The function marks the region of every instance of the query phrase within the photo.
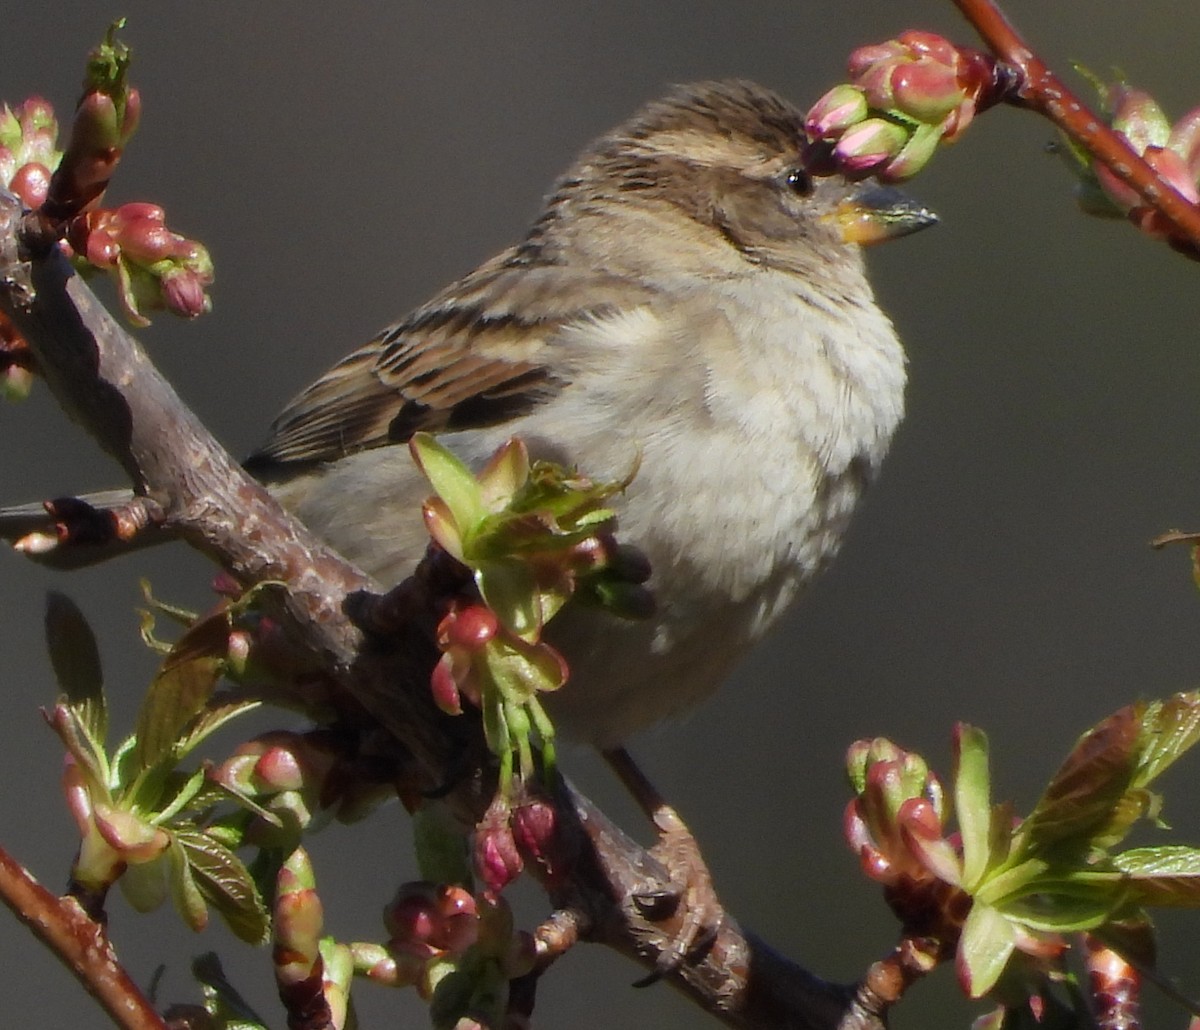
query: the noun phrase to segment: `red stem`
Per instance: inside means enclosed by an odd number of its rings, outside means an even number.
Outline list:
[[[126,1030],[165,1030],[165,1023],[119,963],[103,928],[85,915],[74,899],[57,897],[42,886],[4,849],[0,847],[0,899],[59,959],[97,1001],[117,1026]]]
[[[1056,125],[1064,134],[1139,194],[1148,206],[1159,212],[1169,222],[1177,241],[1182,239],[1193,257],[1200,253],[1200,209],[1190,203],[1161,177],[1063,83],[1029,47],[993,0],[953,0],[955,5],[983,39],[996,57],[1013,66],[1022,74],[1023,82],[1015,95],[1021,104],[1042,114]]]

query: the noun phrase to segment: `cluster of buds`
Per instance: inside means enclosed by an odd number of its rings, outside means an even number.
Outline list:
[[[545,643],[533,644],[502,627],[495,613],[488,606],[475,602],[452,604],[437,628],[437,642],[443,653],[430,678],[433,696],[440,709],[452,715],[462,714],[462,697],[477,707],[483,707],[483,691],[493,685],[519,703],[535,693],[558,689],[567,679],[566,662],[557,651]],[[515,679],[505,674],[516,672]]]
[[[889,182],[907,179],[924,167],[940,142],[950,142],[963,132],[977,112],[998,101],[1005,80],[997,61],[977,49],[957,46],[937,34],[913,30],[881,44],[862,47],[851,53],[848,66],[850,81],[834,87],[813,106],[806,117],[806,131],[820,149],[813,156],[814,172],[840,172],[853,180],[873,176]]]
[[[559,689],[567,679],[566,662],[542,637],[545,625],[577,592],[621,615],[636,617],[652,611],[652,598],[644,584],[650,573],[648,562],[632,549],[619,546],[612,537],[614,514],[604,503],[629,482],[596,483],[571,470],[546,462],[531,462],[524,444],[515,438],[500,447],[477,476],[429,434],[416,434],[409,445],[415,461],[436,492],[422,508],[427,528],[436,545],[471,571],[478,597],[451,605],[436,634],[443,654],[432,676],[433,697],[441,710],[459,715],[463,697],[481,709],[488,747],[501,759],[501,794],[511,797],[514,756],[524,779],[534,774],[532,739],[539,739],[547,768],[553,765],[553,729],[540,706],[539,694]]]
[[[127,317],[136,325],[147,325],[148,321],[142,312],[151,309],[165,309],[182,317],[193,318],[210,310],[211,304],[205,291],[213,279],[213,265],[207,250],[200,244],[167,229],[163,209],[150,203],[129,203],[115,209],[97,209],[73,219],[69,225],[67,240],[75,253],[85,259],[90,266],[114,273],[119,284],[121,301]]]
[[[849,844],[858,854],[865,874],[884,885],[890,902],[907,924],[917,910],[926,914],[920,919],[926,934],[951,941],[956,940],[970,901],[958,891],[947,892],[960,881],[961,861],[957,842],[943,835],[947,812],[942,784],[919,755],[903,750],[884,738],[852,744],[847,756],[848,775],[857,792],[844,813],[844,831]],[[941,919],[930,918],[930,912],[940,913]]]
[[[985,736],[970,727],[958,726],[956,733],[955,805],[962,832],[947,833],[947,805],[942,784],[922,758],[882,738],[853,744],[847,756],[848,772],[856,793],[845,814],[845,834],[868,876],[884,884],[886,898],[908,934],[935,941],[939,955],[955,955],[958,974],[964,990],[974,998],[990,993],[1003,977],[1010,984],[1033,982],[1029,975],[1044,972],[1059,960],[1067,947],[1061,934],[1040,930],[992,905],[992,898],[1005,896],[995,882],[1007,856],[1014,822],[1008,805],[991,809],[988,799]]]
[[[477,941],[479,933],[479,913],[477,899],[462,886],[416,881],[401,885],[392,901],[384,908],[383,918],[388,937],[386,949],[392,963],[378,967],[373,977],[397,985],[401,983],[419,984],[430,960],[462,956]]]
[[[440,994],[436,1002],[441,1009],[453,1009],[453,1016],[437,1024],[462,1026],[461,1020],[483,1015],[486,1009],[503,1011],[507,982],[532,970],[536,948],[531,934],[515,930],[511,911],[505,900],[473,895],[461,886],[418,881],[402,885],[382,915],[389,938],[384,945],[352,944],[356,970],[375,982],[391,986],[416,986],[419,995],[428,1002]],[[499,1025],[491,1020],[484,1025]]]
[[[318,810],[323,788],[337,757],[318,734],[272,731],[239,745],[230,757],[209,771],[209,778],[236,795],[250,798],[274,817],[274,823],[260,816],[254,818],[247,830],[246,841],[262,847],[294,846],[300,832],[311,825]]]
[[[500,794],[494,799],[474,830],[472,856],[475,875],[485,885],[485,896],[496,897],[521,874],[526,861],[534,863],[542,880],[551,885],[562,881],[572,861],[558,830],[557,818],[553,804],[526,791],[523,796],[513,802]]]
[[[475,828],[472,856],[476,875],[483,882],[489,898],[496,896],[520,875],[526,861],[534,862],[547,882],[555,882],[563,878],[569,863],[557,831],[557,818],[551,803],[527,793],[513,804],[503,793],[494,798]]]
[[[129,49],[115,37],[121,23],[112,25],[103,43],[90,53],[83,94],[76,107],[65,152],[56,148],[58,126],[50,103],[33,96],[14,109],[0,105],[0,182],[40,216],[44,231],[65,238],[64,248],[73,254],[81,270],[99,269],[114,275],[122,305],[131,322],[142,327],[148,323],[144,311],[161,308],[189,319],[210,310],[206,290],[214,278],[211,259],[203,246],[167,229],[162,210],[152,204],[132,203],[113,210],[98,207],[141,117],[140,93],[128,84]]]
[[[374,781],[364,769],[359,768],[353,756],[342,755],[329,733],[318,730],[308,732],[270,731],[239,745],[231,756],[208,772],[209,779],[238,797],[253,801],[252,811],[266,812],[251,817],[245,831],[244,842],[265,848],[294,847],[301,833],[331,814],[345,823],[362,817],[384,798],[395,794],[389,784]]]
[[[103,792],[97,789],[73,755],[69,753],[64,758],[62,786],[67,805],[80,833],[80,846],[72,871],[72,880],[89,895],[102,897],[110,885],[129,870],[154,862],[161,857],[170,845],[170,837],[162,828],[129,807],[118,806]],[[139,877],[135,874],[122,882],[126,888],[133,888],[131,900],[141,911],[155,908],[162,901],[161,877]],[[66,721],[62,705],[51,716],[52,726],[62,727]],[[150,888],[149,894],[138,890],[143,879]]]
[[[1109,86],[1099,86],[1104,100],[1103,106],[1111,128],[1158,173],[1161,178],[1192,204],[1200,204],[1200,108],[1195,108],[1172,125],[1151,95],[1120,82]],[[1161,214],[1149,208],[1136,192],[1117,177],[1107,165],[1092,161],[1087,155],[1071,150],[1081,179],[1077,194],[1080,205],[1091,214],[1129,218],[1143,231],[1153,236],[1169,235],[1168,228]]]
[[[53,170],[58,166],[62,153],[55,147],[58,129],[52,106],[41,97],[33,96],[12,110],[7,104],[0,105],[0,183],[19,197],[26,206],[32,209],[39,208],[46,199]]]

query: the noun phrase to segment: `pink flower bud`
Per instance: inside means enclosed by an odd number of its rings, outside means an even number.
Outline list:
[[[928,57],[949,67],[955,67],[960,61],[960,52],[957,46],[945,38],[935,33],[919,30],[907,30],[898,35],[898,40],[913,57]]]
[[[276,746],[268,748],[260,757],[255,765],[255,773],[261,792],[273,792],[289,790],[298,790],[305,786],[305,773],[297,755],[288,749]]]
[[[495,637],[499,627],[498,619],[490,608],[478,603],[459,608],[453,608],[442,621],[438,628],[438,643],[444,647],[451,648],[456,647],[472,651],[478,649]]]
[[[848,129],[867,117],[868,105],[862,90],[854,85],[840,84],[830,90],[814,104],[806,116],[805,126],[810,139],[836,139]]]
[[[850,129],[838,142],[834,149],[834,156],[841,168],[851,177],[864,177],[897,155],[908,140],[908,133],[900,126],[880,118],[870,118]]]
[[[540,867],[545,877],[552,883],[560,882],[568,872],[568,859],[563,847],[563,843],[557,831],[557,817],[553,805],[537,797],[521,802],[514,810],[512,817],[512,828],[515,841],[523,854]]]
[[[164,273],[161,284],[165,308],[175,314],[187,318],[194,318],[211,311],[211,301],[205,292],[206,280],[200,275],[189,269],[178,269]]]
[[[926,57],[897,68],[892,75],[891,82],[896,107],[911,116],[931,125],[938,124],[967,98],[953,69]]]
[[[8,188],[19,197],[28,208],[37,209],[43,204],[48,192],[51,175],[50,171],[43,163],[29,162],[20,167],[9,182]]]
[[[523,865],[510,825],[510,812],[507,804],[502,798],[496,798],[475,828],[473,854],[476,874],[493,895],[497,895],[521,873]]]
[[[163,830],[143,820],[132,812],[93,802],[94,823],[104,841],[127,862],[132,864],[147,862],[159,856],[170,845],[170,838]]]

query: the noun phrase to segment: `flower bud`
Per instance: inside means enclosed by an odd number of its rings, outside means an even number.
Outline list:
[[[928,125],[940,124],[966,97],[953,68],[927,58],[923,58],[896,68],[891,77],[891,84],[896,108]]]
[[[9,181],[8,188],[22,200],[27,208],[36,209],[42,205],[48,195],[51,172],[45,165],[37,162],[27,162],[19,168]]]
[[[499,627],[498,619],[492,609],[480,604],[472,604],[460,608],[454,607],[439,624],[437,635],[439,645],[448,648],[456,647],[468,650],[476,650],[495,637]]]
[[[147,862],[159,856],[170,845],[170,838],[163,830],[145,821],[133,813],[93,800],[93,815],[95,826],[104,840],[125,862],[133,864]]]
[[[840,167],[851,177],[865,177],[897,155],[908,141],[908,134],[903,127],[881,118],[870,118],[856,125],[841,137],[834,149],[834,155]]]
[[[476,874],[492,894],[498,894],[519,875],[524,866],[510,824],[511,813],[506,802],[498,796],[474,829],[473,858]]]
[[[842,83],[832,88],[814,104],[806,116],[805,127],[810,139],[836,139],[852,126],[865,119],[868,114],[868,105],[862,89],[854,85]]]

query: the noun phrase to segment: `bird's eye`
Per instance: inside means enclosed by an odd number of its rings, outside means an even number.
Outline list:
[[[808,197],[813,192],[813,181],[811,176],[805,171],[801,169],[791,169],[785,177],[785,184],[790,191],[801,197]]]

